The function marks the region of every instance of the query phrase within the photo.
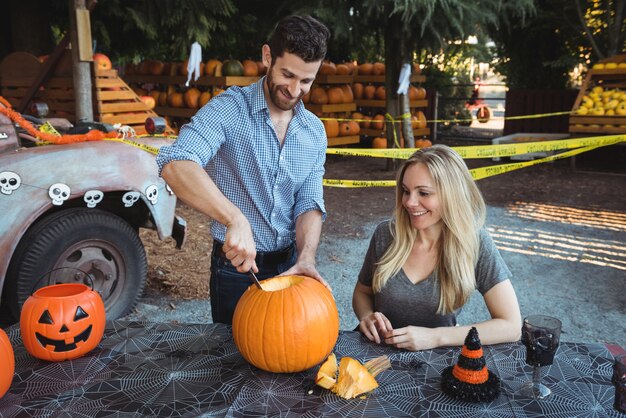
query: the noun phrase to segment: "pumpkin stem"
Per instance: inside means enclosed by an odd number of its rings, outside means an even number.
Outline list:
[[[391,367],[390,359],[385,355],[383,355],[370,360],[364,364],[370,374],[375,377],[380,373],[385,370]]]

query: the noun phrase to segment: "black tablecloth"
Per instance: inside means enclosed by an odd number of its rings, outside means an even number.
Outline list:
[[[233,342],[230,327],[216,324],[183,325],[117,321],[108,323],[102,343],[89,354],[76,360],[52,363],[35,359],[24,350],[18,328],[14,326],[7,330],[16,354],[16,373],[10,390],[0,401],[0,417],[76,417],[211,416],[244,417],[261,416],[302,417],[336,416],[381,417],[613,417],[623,416],[613,409],[614,391],[611,381],[613,356],[604,345],[562,343],[552,366],[543,368],[543,381],[554,392],[548,400],[537,401],[520,397],[515,393],[531,376],[531,368],[525,364],[525,348],[519,343],[484,346],[487,367],[502,379],[502,393],[495,401],[485,404],[473,404],[451,399],[440,390],[440,374],[444,368],[456,363],[461,347],[436,349],[422,352],[408,352],[368,342],[356,332],[342,331],[334,351],[338,358],[348,356],[364,361],[385,354],[391,358],[392,368],[378,375],[379,388],[363,398],[347,400],[313,384],[317,366],[305,372],[290,374],[274,374],[257,369],[242,358]]]

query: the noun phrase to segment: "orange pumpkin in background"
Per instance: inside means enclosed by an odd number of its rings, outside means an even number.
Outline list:
[[[99,294],[84,284],[78,283],[64,283],[44,287],[37,290],[25,301],[20,317],[20,327],[22,339],[26,350],[33,356],[42,360],[55,361],[62,361],[80,357],[88,353],[100,343],[104,332],[106,317],[104,304]]]
[[[246,76],[258,76],[259,74],[259,70],[256,62],[252,60],[244,60],[243,62],[242,60],[243,70],[243,75]]]
[[[14,376],[15,362],[14,351],[6,333],[0,327],[0,363],[2,366],[2,370],[0,373],[0,397],[1,399],[10,387]]]
[[[213,76],[215,75],[215,71],[217,67],[222,65],[221,61],[220,61],[216,59],[210,59],[205,63],[204,68],[204,74],[208,76]]]
[[[415,142],[415,147],[418,148],[427,148],[432,146],[432,142],[430,140],[426,139],[416,139]]]
[[[97,70],[108,70],[112,69],[112,63],[108,56],[104,54],[100,53],[95,53],[93,56],[93,60],[95,64]]]
[[[198,101],[199,107],[203,107],[211,98],[211,94],[208,90],[203,92],[202,92],[200,96]]]
[[[328,289],[318,281],[312,278],[303,276],[281,276],[262,281],[262,290],[252,284],[243,294],[234,311],[232,327],[233,339],[241,354],[248,362],[263,370],[278,373],[292,373],[306,370],[320,363],[330,354],[337,341],[339,330],[339,317],[334,298]]]
[[[364,86],[361,82],[357,82],[352,85],[352,88],[354,99],[361,100],[364,96]]]
[[[140,95],[140,100],[150,109],[154,109],[156,105],[156,101],[154,97],[150,95],[142,95],[141,97]]]
[[[327,89],[328,103],[331,104],[339,104],[344,103],[344,95],[343,90],[339,87],[331,87]]]
[[[372,141],[372,148],[382,149],[387,148],[387,138],[385,137],[375,137]]]
[[[329,102],[329,98],[327,93],[325,89],[321,87],[315,87],[311,90],[310,103],[315,104],[328,104]]]
[[[327,138],[333,138],[339,136],[339,124],[337,120],[335,119],[325,119],[324,118],[323,123]]]
[[[199,89],[195,87],[190,87],[184,92],[183,97],[184,103],[187,108],[196,109],[199,107],[199,100],[201,93]]]

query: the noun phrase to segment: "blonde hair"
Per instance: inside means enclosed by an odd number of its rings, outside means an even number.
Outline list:
[[[373,279],[373,291],[379,293],[390,278],[399,272],[410,254],[414,240],[419,232],[412,227],[409,216],[402,203],[403,190],[402,185],[406,169],[420,163],[425,165],[433,178],[435,190],[439,197],[441,216],[443,224],[437,250],[438,256],[435,268],[435,277],[441,290],[437,314],[450,313],[464,305],[475,288],[475,267],[477,263],[479,250],[479,232],[485,221],[485,204],[482,196],[461,156],[448,146],[438,144],[419,150],[404,162],[397,174],[395,217],[390,221],[389,226],[393,239],[391,244],[378,263]]]

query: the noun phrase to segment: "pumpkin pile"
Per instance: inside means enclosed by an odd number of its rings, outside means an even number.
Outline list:
[[[363,364],[358,360],[348,357],[343,357],[338,366],[335,354],[333,352],[319,368],[315,381],[317,385],[329,390],[341,397],[347,399],[352,399],[360,395],[370,392],[379,386],[375,378],[381,372],[389,368],[391,364],[388,357],[384,355],[373,359]]]
[[[291,275],[275,277],[261,281],[261,289],[252,284],[241,297],[235,309],[232,325],[233,339],[241,354],[248,362],[259,368],[270,372],[283,373],[299,372],[310,368],[319,363],[332,351],[339,334],[339,316],[335,301],[330,291],[317,280],[304,276]]]

